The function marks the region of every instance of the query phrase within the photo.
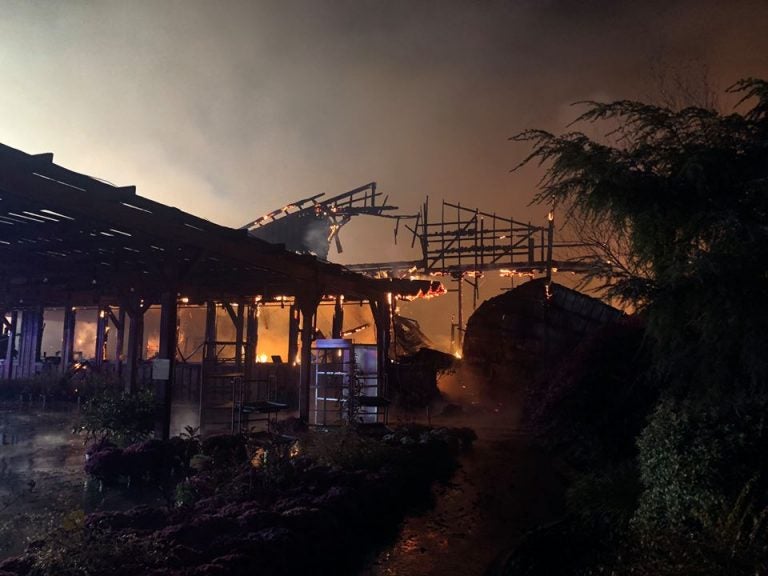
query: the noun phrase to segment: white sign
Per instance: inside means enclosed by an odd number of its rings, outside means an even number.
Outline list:
[[[170,374],[170,359],[162,359],[158,358],[153,360],[152,365],[152,380],[158,380],[165,381],[169,380]]]

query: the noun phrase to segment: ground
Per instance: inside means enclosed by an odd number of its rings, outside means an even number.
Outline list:
[[[39,405],[26,402],[5,404],[0,410],[0,535],[0,558],[16,554],[22,550],[28,538],[32,538],[61,515],[78,508],[82,509],[87,498],[82,470],[83,454],[83,440],[72,434],[73,416],[72,411],[52,410],[49,406],[44,412]]]
[[[434,486],[434,502],[406,519],[392,541],[383,545],[360,572],[360,576],[451,575],[491,575],[524,531],[554,518],[561,509],[557,476],[544,458],[528,445],[526,436],[511,426],[504,413],[478,408],[469,415],[465,410],[451,416],[432,417],[433,425],[470,426],[476,430],[478,438],[472,449],[461,457],[461,466],[449,483]],[[122,508],[132,503],[107,491],[101,492],[97,484],[87,483],[82,468],[84,454],[82,437],[72,434],[76,413],[36,406],[11,404],[0,411],[0,433],[3,443],[0,449],[0,558],[20,552],[24,545],[51,524],[83,511]]]
[[[434,486],[435,506],[407,518],[394,541],[379,552],[360,576],[438,576],[493,575],[525,531],[555,519],[562,510],[561,488],[557,475],[546,458],[529,445],[527,436],[508,424],[509,419],[503,412],[478,409],[474,412],[447,418],[435,417],[432,424],[472,427],[479,436],[472,449],[461,457],[461,465],[449,484]]]

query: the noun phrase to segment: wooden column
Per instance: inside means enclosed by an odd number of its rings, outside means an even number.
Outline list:
[[[331,338],[336,339],[342,338],[344,314],[343,309],[343,294],[336,297],[333,317]]]
[[[298,347],[300,315],[300,312],[297,301],[290,305],[289,316],[288,356],[287,360],[288,364],[295,364],[297,357],[299,347]]]
[[[0,311],[0,333],[6,340],[6,348],[2,351],[3,366],[0,370],[0,379],[3,380],[7,379],[5,363],[7,359],[8,350],[10,352],[12,345],[12,341],[11,324],[6,317],[8,310],[3,307]]]
[[[160,427],[160,437],[166,441],[170,436],[171,411],[175,374],[176,352],[178,340],[178,317],[177,298],[175,290],[170,290],[161,294],[161,311],[159,349],[158,358],[168,361],[167,379],[157,381],[157,397],[162,408]]]
[[[18,312],[14,310],[11,313],[11,317],[7,332],[8,338],[8,343],[5,360],[3,367],[3,379],[9,380],[13,379],[14,354],[15,348],[15,343],[18,325]]]
[[[216,355],[216,341],[217,337],[216,324],[216,304],[212,301],[208,301],[206,304],[205,342],[204,364],[215,365]]]
[[[37,338],[35,344],[35,360],[38,361],[42,360],[42,345],[44,332],[45,328],[44,313],[44,306],[40,306],[39,311],[39,326],[37,334]]]
[[[147,308],[138,301],[133,301],[126,309],[130,322],[130,327],[126,357],[124,373],[125,392],[129,394],[135,393],[137,389],[138,375],[140,365],[143,355],[144,312]]]
[[[62,357],[60,367],[61,373],[66,373],[73,360],[76,319],[76,309],[71,306],[66,306],[64,314],[61,351],[62,349]]]
[[[246,312],[246,322],[247,320],[245,343],[245,378],[250,381],[255,377],[254,370],[258,340],[258,323],[259,315],[258,304],[247,305]]]
[[[242,372],[243,370],[244,345],[245,327],[245,304],[241,302],[238,305],[235,327],[236,331],[236,347],[235,356],[236,370]]]
[[[390,301],[391,296],[387,295],[383,296],[379,296],[370,299],[370,303],[376,327],[377,359],[377,373],[380,392],[385,389],[387,370],[389,363],[389,353],[391,338],[392,316],[391,318],[392,308]]]
[[[15,376],[19,378],[32,378],[35,374],[35,365],[39,357],[39,344],[40,340],[39,336],[42,329],[42,309],[38,308],[31,310],[26,310],[22,312],[22,321],[21,340],[19,345],[18,362]]]
[[[297,307],[301,313],[301,353],[299,392],[299,417],[303,422],[308,423],[309,419],[310,387],[311,381],[311,348],[313,336],[314,317],[316,313],[320,300],[320,296],[316,295],[306,295],[297,298]]]
[[[108,321],[108,310],[104,307],[100,307],[98,311],[96,331],[96,342],[94,358],[96,367],[100,369],[103,365],[105,356],[104,351],[106,342],[106,338]]]
[[[237,305],[237,310],[235,310],[231,304],[226,303],[224,306],[229,315],[235,329],[235,354],[234,356],[236,371],[241,372],[243,368],[243,355],[244,333],[244,311],[245,307],[242,302]]]
[[[121,306],[117,318],[114,315],[110,310],[110,316],[116,328],[116,340],[115,357],[117,373],[119,377],[122,375],[124,362],[125,333],[126,323],[126,313],[125,308]]]

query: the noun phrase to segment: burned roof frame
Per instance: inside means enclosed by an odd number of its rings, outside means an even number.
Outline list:
[[[6,310],[34,305],[51,306],[89,305],[137,298],[157,303],[161,294],[173,290],[195,302],[210,300],[230,301],[260,296],[266,300],[279,295],[300,296],[309,292],[314,296],[341,294],[351,298],[370,299],[389,292],[410,297],[436,291],[440,287],[435,282],[369,278],[311,256],[297,254],[249,235],[246,231],[226,227],[136,194],[134,186],[119,187],[54,164],[52,154],[30,155],[0,143],[0,303]]]

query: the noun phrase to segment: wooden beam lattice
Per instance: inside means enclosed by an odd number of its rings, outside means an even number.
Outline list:
[[[429,222],[427,204],[423,207],[414,230],[414,244],[417,237],[422,247],[424,259],[423,273],[450,274],[481,273],[488,270],[522,267],[533,268],[543,268],[547,265],[545,259],[537,258],[537,254],[544,254],[548,251],[541,241],[547,228],[517,221],[510,217],[506,217],[443,201],[440,220]]]

